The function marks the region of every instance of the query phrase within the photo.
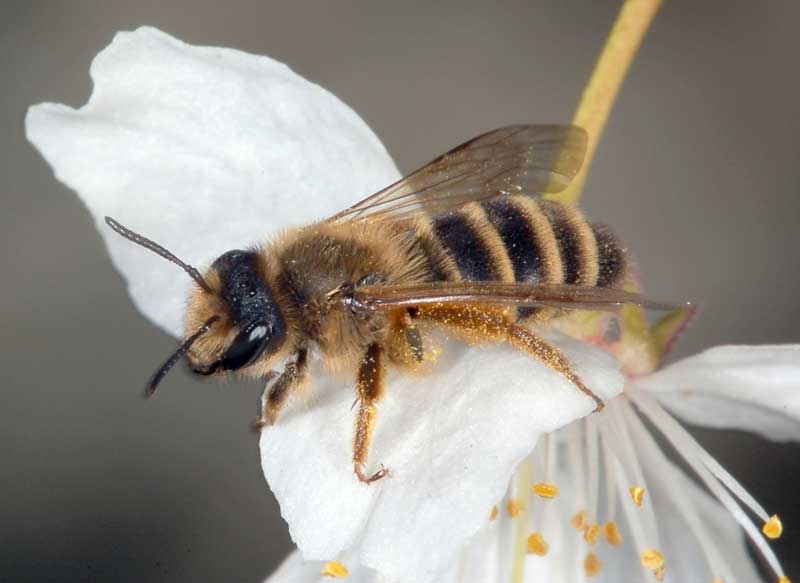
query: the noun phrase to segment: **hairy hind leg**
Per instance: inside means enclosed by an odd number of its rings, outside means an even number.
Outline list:
[[[468,340],[481,341],[505,341],[515,348],[532,357],[564,377],[595,402],[595,411],[601,411],[604,406],[603,400],[587,387],[574,370],[569,360],[560,350],[525,328],[511,322],[507,310],[477,306],[444,306],[419,307],[418,317],[438,323],[453,329]]]
[[[594,400],[595,404],[595,412],[601,411],[605,405],[602,399],[584,384],[573,368],[567,357],[554,346],[540,338],[524,327],[516,325],[510,325],[508,333],[508,342],[517,349],[533,357],[560,374],[575,385],[579,390]]]
[[[357,375],[357,386],[359,405],[356,421],[353,448],[354,471],[361,482],[369,484],[381,479],[389,474],[388,470],[382,467],[371,476],[367,477],[364,473],[364,467],[366,463],[377,413],[376,405],[384,392],[386,375],[383,348],[377,344],[371,344],[362,358]]]

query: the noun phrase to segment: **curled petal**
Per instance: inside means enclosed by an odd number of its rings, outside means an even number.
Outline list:
[[[293,538],[307,560],[330,560],[348,551],[357,563],[375,570],[389,581],[437,582],[470,538],[486,525],[491,507],[501,499],[517,464],[533,449],[539,434],[557,429],[594,409],[591,400],[556,373],[505,346],[453,350],[430,376],[390,378],[387,397],[381,402],[369,470],[374,471],[382,462],[393,474],[369,486],[359,483],[352,467],[353,390],[351,385],[317,382],[313,403],[288,411],[275,426],[264,431],[260,442],[264,473],[279,502]],[[621,390],[622,380],[613,358],[597,349],[562,338],[561,345],[589,387],[608,400]]]
[[[126,278],[134,302],[147,317],[172,335],[181,336],[184,305],[191,281],[174,266],[112,233],[101,221],[106,214],[168,248],[184,261],[203,266],[227,250],[254,245],[281,228],[326,217],[399,178],[398,172],[379,140],[353,111],[326,90],[299,77],[286,66],[267,57],[251,55],[231,49],[191,46],[155,29],[146,27],[119,34],[92,62],[93,94],[86,105],[76,110],[61,104],[44,103],[30,108],[26,121],[27,136],[52,166],[57,178],[76,191],[91,211],[116,266]]]
[[[653,392],[663,405],[687,422],[710,427],[748,430],[777,441],[800,440],[800,345],[766,345],[762,346],[724,346],[713,348],[675,363],[649,376],[636,380],[637,385]]]

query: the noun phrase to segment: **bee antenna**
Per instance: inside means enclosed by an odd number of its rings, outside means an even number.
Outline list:
[[[151,397],[155,392],[158,386],[161,381],[176,363],[179,360],[187,353],[198,338],[207,333],[215,321],[219,320],[219,316],[213,316],[206,321],[197,331],[184,341],[181,345],[162,365],[151,378],[146,387],[145,392],[145,398]]]
[[[201,274],[196,268],[182,261],[172,253],[162,246],[147,238],[125,227],[113,218],[106,216],[105,221],[116,233],[129,240],[155,253],[173,263],[179,266],[202,288],[208,292],[212,291],[210,287]]]

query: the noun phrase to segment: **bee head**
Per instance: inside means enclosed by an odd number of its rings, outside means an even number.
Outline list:
[[[264,367],[255,367],[256,362],[265,363],[283,347],[287,329],[285,320],[266,281],[263,265],[257,252],[249,250],[232,250],[216,259],[204,277],[210,289],[197,288],[192,295],[186,321],[186,332],[187,338],[210,318],[217,317],[211,328],[194,345],[194,349],[187,354],[190,366],[194,372],[202,375],[253,368],[249,373],[258,375]]]
[[[186,332],[184,341],[154,374],[146,388],[146,396],[152,395],[160,382],[177,362],[185,356],[192,371],[201,375],[237,371],[257,377],[268,370],[266,364],[285,344],[287,329],[286,323],[265,277],[264,266],[257,252],[250,250],[232,250],[218,257],[205,274],[185,263],[161,246],[126,228],[108,216],[106,223],[117,233],[180,266],[193,278],[197,285],[190,298],[186,319]]]

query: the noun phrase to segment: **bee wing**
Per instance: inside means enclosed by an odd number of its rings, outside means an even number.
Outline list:
[[[546,285],[482,281],[478,282],[440,282],[400,286],[367,285],[353,290],[352,301],[356,307],[376,311],[384,311],[430,304],[511,306],[524,307],[550,307],[572,310],[586,310],[613,311],[628,303],[652,309],[669,310],[675,306],[648,299],[637,293],[616,289],[562,284]]]
[[[567,187],[582,165],[586,150],[587,134],[581,127],[567,125],[515,125],[498,129],[476,137],[451,150],[404,178],[330,218],[331,221],[373,218],[401,220],[419,212],[437,213],[471,202],[483,200],[506,194],[532,194],[544,192],[558,192]]]

